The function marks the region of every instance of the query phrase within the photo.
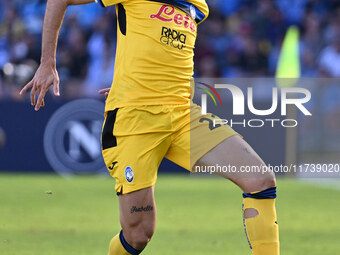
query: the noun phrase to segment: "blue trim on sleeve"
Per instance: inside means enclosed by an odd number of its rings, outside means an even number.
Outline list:
[[[243,198],[247,198],[262,199],[275,199],[277,197],[276,192],[277,191],[276,187],[275,187],[256,193],[250,194],[252,193],[243,193]]]
[[[187,1],[183,0],[175,0],[175,1],[184,6],[190,10],[191,6],[195,9],[196,13],[196,17],[193,17],[197,22],[198,23],[205,19],[205,15],[198,9],[200,8],[198,8],[193,4]]]

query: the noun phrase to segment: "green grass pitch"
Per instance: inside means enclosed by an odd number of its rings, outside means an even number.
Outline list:
[[[64,179],[55,175],[1,175],[0,176],[0,255],[106,255],[109,241],[120,230],[117,198],[114,193],[114,182],[111,178],[83,177]],[[237,187],[230,182],[219,178],[197,178],[186,176],[160,175],[156,187],[156,198],[158,210],[158,220],[155,236],[143,254],[150,255],[204,255],[217,254],[244,255],[250,253],[243,229],[241,213],[242,194]],[[281,255],[299,255],[303,254],[314,255],[330,255],[339,254],[340,218],[339,190],[293,180],[282,179],[278,181],[279,189],[277,203],[281,243]]]

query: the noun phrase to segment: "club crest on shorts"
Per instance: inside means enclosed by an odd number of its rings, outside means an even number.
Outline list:
[[[134,173],[131,167],[127,166],[129,167],[126,167],[125,172],[125,176],[126,180],[130,183],[134,180]]]

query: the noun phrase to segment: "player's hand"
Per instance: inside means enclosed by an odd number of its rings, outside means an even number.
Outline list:
[[[98,93],[101,94],[105,94],[105,96],[106,100],[108,96],[110,91],[110,88],[106,88],[106,89],[99,90]]]
[[[59,89],[59,78],[58,73],[54,65],[41,64],[35,74],[32,80],[20,91],[20,95],[24,95],[31,88],[31,105],[34,106],[35,104],[35,110],[37,111],[45,105],[44,98],[51,85],[53,85],[53,91],[55,96],[60,96]],[[36,93],[38,97],[38,99],[36,103]]]

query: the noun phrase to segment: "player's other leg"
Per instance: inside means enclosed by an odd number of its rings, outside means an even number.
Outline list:
[[[130,193],[119,196],[120,214],[120,220],[122,228],[122,231],[112,239],[109,249],[109,255],[135,255],[140,254],[151,239],[155,229],[156,217],[156,208],[154,198],[154,187],[150,187]]]
[[[157,173],[159,166],[171,143],[168,127],[171,126],[169,114],[162,106],[143,106],[139,107],[126,107],[107,112],[102,136],[103,158],[111,176],[116,179],[115,190],[119,197],[120,211],[120,215],[122,230],[118,235],[114,237],[110,244],[109,255],[113,255],[140,254],[150,240],[155,228],[156,215],[156,211],[154,199],[154,188],[157,178]]]
[[[253,255],[279,255],[279,244],[278,229],[275,206],[276,190],[276,183],[274,174],[268,171],[260,172],[255,171],[247,173],[227,171],[225,172],[219,172],[218,174],[236,183],[243,191],[243,209],[244,225],[249,244]],[[195,166],[217,166],[235,166],[239,171],[242,167],[249,166],[253,167],[256,166],[260,168],[266,165],[249,145],[238,135],[234,135],[218,145],[206,154],[197,162]]]

